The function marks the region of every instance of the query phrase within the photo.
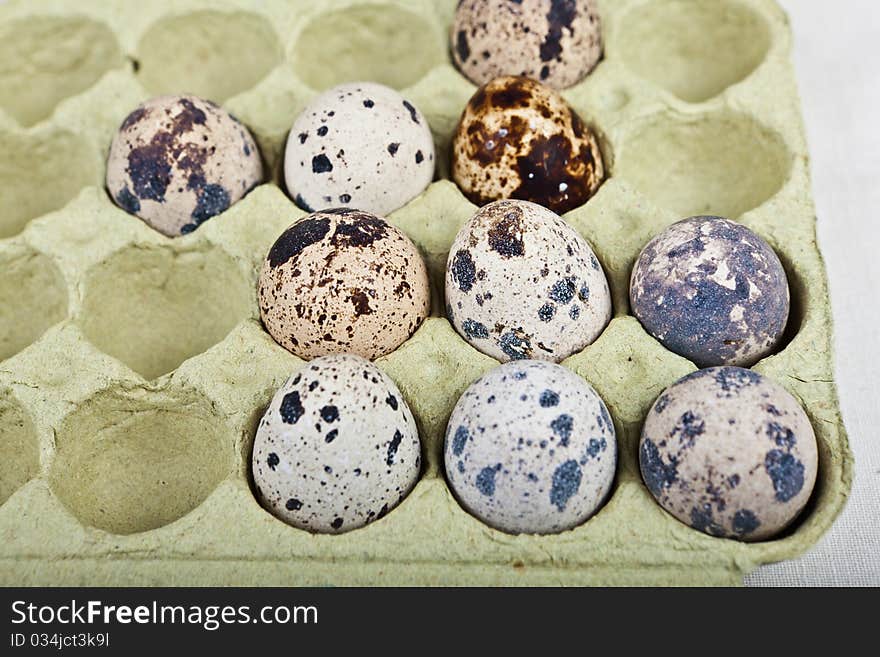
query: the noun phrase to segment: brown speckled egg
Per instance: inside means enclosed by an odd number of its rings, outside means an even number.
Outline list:
[[[650,491],[664,509],[683,522],[710,535],[750,541],[768,538],[779,532],[797,516],[809,499],[817,475],[818,459],[816,439],[808,418],[796,399],[781,386],[753,371],[732,366],[700,370],[684,377],[663,392],[648,413],[641,436],[639,455],[642,476]]]
[[[113,140],[107,164],[106,188],[118,206],[142,219],[154,229],[170,237],[192,232],[202,223],[224,211],[262,181],[263,168],[257,147],[247,128],[227,112],[209,101],[192,96],[161,96],[145,102],[127,116]]]
[[[418,249],[406,235],[380,217],[354,209],[336,208],[310,214],[288,228],[273,245],[263,265],[259,286],[259,304],[264,325],[278,343],[301,358],[310,359],[327,354],[349,352],[373,359],[393,351],[416,331],[429,312],[430,292],[427,271]]]
[[[461,72],[476,84],[483,84],[496,77],[504,75],[520,75],[538,80],[557,89],[572,86],[588,74],[597,64],[602,52],[601,26],[595,0],[463,0],[458,4],[451,33],[453,58]]]
[[[596,136],[559,94],[548,87],[524,77],[502,77],[494,80],[477,90],[468,103],[461,117],[453,140],[452,163],[453,178],[465,195],[475,204],[483,205],[494,200],[512,198],[532,201],[561,214],[585,203],[598,189],[604,178],[604,165]]]
[[[527,201],[505,200],[486,205],[460,230],[451,247],[447,263],[446,286],[447,317],[458,332],[475,348],[501,361],[530,358],[557,362],[579,351],[596,339],[611,318],[610,290],[604,273],[590,245],[560,217],[548,209]]]
[[[314,532],[339,533],[358,528],[382,517],[401,502],[416,483],[420,467],[420,443],[413,415],[394,382],[372,363],[351,354],[340,354],[315,359],[290,378],[277,392],[259,424],[254,442],[252,465],[256,492],[261,504],[277,517],[291,525]]]

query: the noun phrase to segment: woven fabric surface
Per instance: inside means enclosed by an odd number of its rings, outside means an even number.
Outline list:
[[[871,0],[850,0],[845,7],[822,0],[784,0],[780,2],[789,14],[794,36],[794,57],[811,155],[811,165],[820,244],[828,268],[835,325],[835,368],[843,415],[855,459],[855,482],[846,507],[826,537],[801,559],[764,566],[746,578],[747,586],[880,586],[880,432],[880,383],[876,372],[880,358],[880,310],[878,292],[880,285],[880,229],[876,217],[880,199],[880,134],[875,125],[880,110],[880,6]]]

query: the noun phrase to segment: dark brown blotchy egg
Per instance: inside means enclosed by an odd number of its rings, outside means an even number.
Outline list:
[[[602,51],[601,27],[595,0],[463,0],[458,4],[451,32],[452,50],[454,61],[463,74],[476,84],[483,84],[499,75],[520,75],[538,80],[557,89],[569,87],[583,79],[598,64]]]
[[[603,181],[605,173],[602,157],[595,134],[557,92],[525,77],[501,77],[483,86],[470,99],[461,117],[453,139],[452,160],[453,178],[467,198],[477,205],[483,205],[495,200],[511,198],[531,201],[561,214],[585,203],[597,190]]]
[[[264,326],[278,343],[301,358],[310,359],[329,354],[349,352],[371,359],[390,353],[410,337],[427,317],[430,305],[430,291],[427,270],[418,249],[406,235],[379,217],[359,210],[336,208],[310,214],[289,227],[272,246],[262,268],[259,285],[259,303]]]
[[[263,171],[259,151],[248,129],[227,112],[211,102],[194,96],[161,96],[143,103],[124,120],[112,143],[107,164],[106,188],[118,206],[140,218],[153,228],[169,237],[190,233],[202,223],[226,210],[262,181]]]

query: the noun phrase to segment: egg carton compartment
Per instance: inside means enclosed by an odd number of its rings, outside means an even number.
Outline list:
[[[808,156],[789,56],[790,36],[785,16],[772,0],[602,0],[604,58],[590,76],[562,94],[599,135],[609,177],[592,200],[563,217],[591,242],[612,286],[613,319],[595,342],[563,363],[591,383],[609,406],[619,441],[619,461],[612,492],[599,513],[574,530],[551,536],[509,535],[487,527],[461,508],[444,482],[442,446],[446,422],[460,393],[497,362],[470,347],[443,317],[443,270],[454,235],[476,210],[449,179],[449,146],[460,112],[476,88],[453,68],[447,46],[454,0],[200,1],[14,0],[0,8],[0,454],[0,581],[4,584],[299,584],[734,584],[758,565],[798,555],[815,543],[841,509],[849,491],[853,467],[833,383],[830,306],[809,188]],[[418,422],[424,458],[420,481],[402,504],[376,523],[342,535],[316,535],[288,526],[261,508],[252,491],[250,453],[257,424],[275,390],[304,363],[275,344],[260,324],[256,296],[259,267],[274,239],[303,213],[284,193],[280,174],[286,133],[300,109],[320,90],[355,79],[378,81],[400,89],[427,117],[438,149],[435,183],[388,219],[407,233],[424,254],[432,284],[432,315],[406,343],[376,363],[395,380]],[[788,274],[793,306],[784,346],[753,368],[783,384],[803,404],[817,433],[820,473],[810,504],[795,525],[774,540],[749,544],[707,536],[675,520],[656,504],[639,475],[637,448],[642,420],[661,389],[697,368],[650,338],[630,313],[627,282],[638,252],[651,237],[686,214],[722,213],[747,225],[774,246]],[[188,236],[168,239],[116,207],[103,188],[104,160],[115,130],[135,105],[155,94],[189,91],[219,102],[251,128],[267,166],[267,182]]]

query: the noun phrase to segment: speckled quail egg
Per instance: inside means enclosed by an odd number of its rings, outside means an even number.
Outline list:
[[[420,445],[416,424],[411,412],[394,382],[369,361],[349,353],[317,358],[294,375],[278,390],[259,425],[254,443],[252,465],[258,500],[274,515],[293,526],[316,532],[339,533],[358,528],[382,517],[401,502],[416,483],[420,468]]]
[[[552,363],[528,360],[508,363],[493,369],[470,386],[458,401],[448,423],[444,450],[446,474],[451,488],[465,509],[492,527],[511,533],[557,533],[579,525],[595,513],[608,494],[615,474],[617,452],[614,426],[605,404],[589,384],[568,369]]]
[[[263,169],[258,149],[248,129],[231,115],[210,101],[191,96],[162,96],[143,103],[126,118],[112,141],[107,164],[106,186],[111,196],[122,209],[141,218],[151,227],[169,237],[190,233],[202,223],[226,210],[262,181]]]
[[[786,275],[778,257],[765,241],[746,227],[721,217],[697,216],[675,223],[649,242],[638,258],[631,275],[630,294],[632,310],[647,331],[670,350],[689,359],[701,367],[725,364],[746,366],[773,352],[783,336],[789,313],[789,290]]]
[[[460,230],[451,247],[447,263],[445,290],[447,317],[459,333],[475,348],[501,361],[526,358],[559,361],[579,351],[596,339],[611,319],[611,299],[607,279],[590,245],[560,217],[548,209],[527,201],[505,200],[486,205]]]
[[[354,82],[341,85],[322,93],[306,107],[294,122],[287,143],[284,168],[287,188],[297,205],[308,211],[331,207],[353,207],[383,216],[401,207],[422,192],[432,181],[435,165],[434,143],[428,123],[416,107],[395,90],[373,82]]]
[[[263,324],[277,342],[300,358],[309,359],[332,353],[352,352],[372,360],[393,351],[416,331],[429,312],[430,292],[426,266],[417,248],[405,234],[379,217],[359,210],[341,208],[312,213],[290,226],[271,247],[261,272],[258,295]]]
[[[599,16],[594,0],[463,0],[458,4],[451,32],[453,59],[462,73],[476,84],[483,84],[496,77],[504,75],[520,75],[538,80],[557,89],[566,88],[578,82],[596,66],[602,53],[602,40]]]
[[[604,178],[604,166],[596,135],[556,91],[525,77],[501,77],[493,80],[477,90],[466,106],[453,138],[452,163],[453,178],[467,198],[479,206],[498,199],[513,198],[533,201],[561,214],[583,204],[597,191]]]
[[[778,384],[750,370],[731,366],[700,370],[684,377],[663,392],[650,410],[643,427],[639,451],[641,473],[646,485],[662,507],[681,521],[710,535],[751,541],[768,538],[786,527],[804,507],[812,491],[818,468],[817,444],[812,427],[805,413],[794,397]]]

